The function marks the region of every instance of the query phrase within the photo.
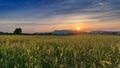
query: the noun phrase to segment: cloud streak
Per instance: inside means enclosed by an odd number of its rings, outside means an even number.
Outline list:
[[[114,23],[118,23],[120,20],[119,21],[120,15],[120,0],[0,0],[0,27],[5,26],[19,27],[23,27],[23,26],[27,28],[27,27],[38,26],[56,26],[60,26],[62,27],[60,28],[65,28],[61,26],[63,25],[66,25],[71,26],[71,24],[91,23],[95,23],[94,24],[94,25],[107,23],[108,24],[112,22]]]

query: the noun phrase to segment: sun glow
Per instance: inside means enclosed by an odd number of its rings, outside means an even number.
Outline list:
[[[78,27],[75,29],[79,31],[79,30],[82,28]]]

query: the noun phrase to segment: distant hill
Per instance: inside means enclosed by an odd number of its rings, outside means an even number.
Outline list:
[[[50,34],[57,35],[63,35],[74,34],[74,31],[70,30],[56,30],[54,31]]]
[[[81,34],[85,34],[86,32],[79,31],[71,30],[56,30],[52,32],[51,33],[51,34],[56,35],[74,35]]]
[[[111,34],[116,35],[120,35],[120,31],[109,31],[99,30],[95,30],[97,31],[92,31],[88,33],[91,34]]]
[[[71,30],[54,30],[56,31],[48,32],[37,32],[33,34],[38,35],[51,35],[49,34],[56,35],[72,35],[75,34],[73,35],[82,34],[109,34],[116,35],[120,35],[120,31],[111,31],[97,30],[88,32],[84,32]]]
[[[33,34],[37,35],[48,35],[52,33],[50,32],[37,32]]]

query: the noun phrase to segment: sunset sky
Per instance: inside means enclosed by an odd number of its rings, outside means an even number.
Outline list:
[[[120,0],[0,0],[0,31],[9,32],[13,32],[15,28],[17,28],[19,27],[23,29],[23,32],[43,32],[57,30],[62,30],[66,29],[70,30],[74,30],[78,27],[80,27],[82,31],[100,30],[113,30],[117,31],[120,30]]]

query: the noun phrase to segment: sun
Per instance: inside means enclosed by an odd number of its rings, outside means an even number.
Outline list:
[[[75,29],[79,31],[79,30],[82,28],[78,27]]]

